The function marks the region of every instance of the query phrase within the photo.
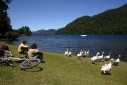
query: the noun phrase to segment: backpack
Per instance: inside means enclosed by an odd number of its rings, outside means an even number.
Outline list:
[[[38,53],[34,53],[34,56],[39,59],[41,59],[39,60],[43,63],[45,63],[45,61],[43,57],[43,53],[41,52],[36,52]]]
[[[1,44],[0,46],[0,50],[3,50],[3,46]]]
[[[4,50],[0,50],[0,57],[3,56],[4,56],[5,51]]]

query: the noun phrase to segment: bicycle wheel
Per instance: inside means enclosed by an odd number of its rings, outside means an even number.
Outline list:
[[[5,51],[4,55],[6,56],[4,57],[12,57],[13,56],[11,52],[9,51]]]
[[[27,69],[35,67],[40,64],[40,59],[34,58],[27,61],[28,60],[26,60],[21,63],[20,66],[21,69]]]

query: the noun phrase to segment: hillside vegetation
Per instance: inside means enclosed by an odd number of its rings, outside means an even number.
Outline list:
[[[71,22],[64,27],[57,30],[56,33],[57,34],[127,34],[127,4],[126,4],[122,6],[114,9],[109,9],[102,13],[96,14],[98,15],[90,16],[83,16]]]
[[[114,85],[126,85],[127,83],[127,74],[126,76],[127,70],[127,62],[120,62],[119,66],[113,66],[111,71],[111,75],[102,75],[100,71],[102,65],[106,63],[109,63],[109,61],[99,62],[96,65],[92,64],[91,65],[90,58],[88,57],[79,59],[74,55],[71,57],[64,56],[64,52],[61,54],[54,53],[42,51],[43,52],[46,63],[42,63],[38,66],[34,68],[30,69],[22,70],[19,68],[19,64],[21,63],[14,63],[12,64],[16,67],[12,68],[3,64],[0,64],[0,85],[109,85],[107,84]],[[9,48],[15,57],[19,57],[24,56],[19,54],[18,55],[17,49],[18,47],[4,42],[0,42],[0,44],[4,44],[3,43],[9,46]]]

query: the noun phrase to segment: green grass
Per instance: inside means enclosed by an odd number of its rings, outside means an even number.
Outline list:
[[[13,68],[3,65],[5,64],[0,64],[0,85],[126,85],[127,83],[127,62],[120,62],[119,66],[112,66],[111,75],[102,75],[100,71],[102,65],[106,63],[109,63],[109,61],[99,62],[98,61],[97,65],[91,64],[90,59],[89,57],[80,59],[77,59],[77,57],[73,55],[74,56],[70,57],[64,56],[64,51],[63,54],[54,53],[43,51],[41,52],[43,52],[46,63],[42,63],[40,64],[36,67],[31,69],[22,70],[19,68],[19,64],[21,63],[13,63],[15,67]],[[8,44],[4,42],[3,43],[9,46],[9,48],[15,57],[19,57],[22,55],[18,54],[17,47],[18,49],[18,47],[11,44]]]

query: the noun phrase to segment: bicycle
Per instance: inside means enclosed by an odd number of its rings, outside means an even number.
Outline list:
[[[1,49],[0,50],[0,56],[1,56],[5,55],[6,57],[9,56],[13,57],[13,55],[11,51],[9,50],[8,46],[4,45],[0,45]],[[3,53],[4,53],[4,54],[3,55]]]
[[[12,68],[13,66],[12,62],[21,62],[19,66],[21,70],[22,69],[27,69],[35,67],[40,64],[41,61],[38,57],[37,59],[38,55],[36,55],[32,58],[28,58],[27,56],[22,58],[15,58],[10,56],[10,54],[6,53],[8,54],[4,53],[1,57],[0,55],[0,63],[6,63],[6,64],[11,66]]]
[[[40,59],[36,58],[37,55],[32,58],[26,58],[26,57],[22,59],[22,58],[19,58],[17,60],[23,61],[23,62],[20,63],[20,65],[19,65],[21,69],[29,69],[29,68],[32,68],[35,67],[40,64],[41,61],[40,61]],[[13,59],[16,59],[16,58],[13,58]],[[24,60],[24,61],[23,60]]]

